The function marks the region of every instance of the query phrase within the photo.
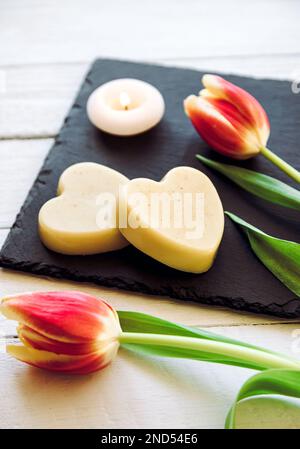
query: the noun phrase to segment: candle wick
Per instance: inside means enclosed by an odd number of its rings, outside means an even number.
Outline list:
[[[120,101],[121,105],[124,109],[126,112],[128,109],[129,105],[131,101],[129,95],[128,96],[127,92],[121,92],[120,95]]]

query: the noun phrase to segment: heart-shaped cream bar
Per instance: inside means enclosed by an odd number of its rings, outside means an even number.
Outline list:
[[[119,200],[121,216],[126,218],[120,229],[126,239],[136,247],[151,257],[173,268],[187,272],[198,273],[207,271],[212,265],[223,234],[224,224],[224,215],[222,205],[216,189],[208,177],[200,171],[190,167],[178,167],[169,171],[160,182],[142,178],[134,179],[130,181],[122,187]]]
[[[39,213],[39,233],[42,241],[50,250],[69,255],[84,255],[100,253],[119,249],[125,247],[128,243],[118,229],[118,207],[119,187],[130,181],[124,176],[111,168],[95,163],[85,162],[72,165],[64,171],[60,178],[58,186],[58,196],[50,200],[43,205]]]

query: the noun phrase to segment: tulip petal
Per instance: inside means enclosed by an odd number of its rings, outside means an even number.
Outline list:
[[[65,291],[61,292],[50,292],[28,293],[12,296],[4,298],[0,306],[0,310],[7,318],[16,320],[34,330],[45,337],[67,343],[80,343],[87,342],[91,340],[104,341],[114,338],[118,338],[121,331],[118,318],[114,309],[105,302],[85,293],[70,291]]]
[[[57,354],[76,355],[80,355],[89,354],[101,350],[103,343],[96,340],[92,340],[88,342],[80,343],[68,343],[55,340],[45,336],[24,325],[19,325],[17,331],[20,339],[24,345],[36,349],[53,352]]]
[[[225,100],[219,99],[212,97],[207,97],[206,101],[208,101],[223,117],[227,119],[236,130],[240,137],[240,142],[244,142],[243,145],[244,149],[243,153],[245,157],[247,155],[252,156],[259,153],[261,144],[259,139],[257,139],[257,135],[252,128],[249,123],[240,112],[234,105]]]
[[[185,111],[191,120],[194,126],[199,133],[208,144],[223,154],[239,159],[244,159],[251,156],[255,153],[260,152],[256,142],[252,140],[250,146],[249,144],[252,135],[242,123],[238,123],[238,118],[240,114],[236,109],[227,102],[209,98],[204,98],[191,95],[184,102]],[[218,108],[222,103],[222,108]],[[226,114],[222,113],[226,110]]]
[[[56,354],[51,352],[38,350],[30,347],[19,345],[7,345],[7,351],[8,353],[15,358],[32,366],[53,371],[71,374],[87,374],[104,368],[110,363],[116,354],[118,349],[118,343],[114,342],[107,346],[102,353],[93,353],[85,355],[74,355]]]
[[[235,106],[249,123],[257,133],[260,140],[261,145],[265,146],[267,142],[270,132],[269,120],[265,111],[261,105],[253,96],[243,89],[233,84],[219,76],[207,74],[202,77],[202,82],[206,89],[215,97],[226,100]]]
[[[206,96],[205,100],[215,108],[223,117],[227,119],[232,126],[239,132],[241,130],[250,129],[249,124],[244,117],[236,107],[227,101],[222,99]]]

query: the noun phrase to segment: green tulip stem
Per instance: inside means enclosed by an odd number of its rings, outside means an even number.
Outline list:
[[[216,354],[223,356],[231,357],[236,360],[236,366],[240,361],[253,362],[262,370],[276,368],[300,369],[300,361],[287,358],[278,354],[269,353],[262,350],[246,347],[228,343],[199,338],[178,336],[162,334],[141,333],[129,332],[123,332],[119,339],[121,345],[140,345],[159,346],[171,348],[186,349],[190,352],[195,350],[195,359],[201,359],[201,352]],[[190,355],[189,358],[194,358]]]
[[[300,183],[300,172],[294,168],[289,164],[283,160],[269,149],[266,147],[261,147],[261,152],[267,159],[273,163],[285,173],[294,180],[298,183]]]

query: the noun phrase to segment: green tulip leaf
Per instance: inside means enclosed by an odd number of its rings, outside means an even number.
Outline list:
[[[274,429],[283,425],[282,414],[288,427],[297,427],[300,420],[300,361],[256,346],[193,327],[182,325],[141,313],[128,311],[118,311],[122,332],[120,341],[123,348],[145,355],[166,357],[185,358],[209,362],[233,365],[260,370],[261,372],[245,382],[228,414],[225,424],[226,428],[238,428],[252,424],[258,413],[262,417],[265,423],[271,423]],[[254,427],[259,427],[263,424],[259,420],[254,423]],[[256,415],[252,413],[256,406],[258,411]]]
[[[236,428],[236,424],[238,420],[238,414],[241,409],[240,405],[245,401],[254,403],[254,401],[266,402],[266,397],[273,397],[276,395],[277,402],[281,401],[281,404],[285,405],[285,411],[284,416],[287,421],[292,421],[287,412],[291,409],[291,410],[295,416],[295,410],[300,418],[300,404],[295,401],[291,401],[290,398],[300,398],[300,370],[280,369],[273,369],[261,372],[255,375],[246,381],[240,390],[235,401],[228,414],[225,425],[226,429],[231,429]],[[284,423],[280,422],[280,427],[284,427]],[[300,425],[298,421],[298,429]]]
[[[199,154],[195,156],[207,166],[219,172],[247,191],[270,202],[289,208],[300,210],[300,191],[274,178],[255,171],[232,165],[220,163],[204,157]]]
[[[118,314],[125,341],[121,339],[121,347],[146,355],[166,357],[181,358],[238,366],[252,369],[261,370],[276,366],[277,367],[300,367],[300,363],[291,358],[236,340],[196,328],[181,325],[174,323],[141,313],[126,311],[118,311]],[[190,346],[188,341],[199,339],[198,347],[197,344]],[[170,337],[170,340],[162,343],[160,336]],[[135,335],[141,336],[135,339]],[[129,335],[128,340],[126,334]]]
[[[261,261],[285,286],[298,296],[300,296],[300,245],[294,242],[280,239],[269,235],[248,223],[232,213],[228,212],[224,213],[240,226],[245,233],[249,241],[252,250]]]

